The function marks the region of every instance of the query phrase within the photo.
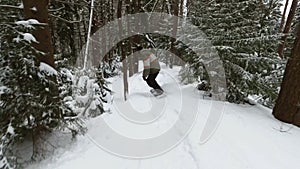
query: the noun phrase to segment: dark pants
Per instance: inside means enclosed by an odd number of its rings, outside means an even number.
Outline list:
[[[159,85],[156,80],[155,80],[159,72],[153,74],[149,74],[149,75],[146,80],[147,84],[154,89],[158,89],[162,90],[162,89]]]

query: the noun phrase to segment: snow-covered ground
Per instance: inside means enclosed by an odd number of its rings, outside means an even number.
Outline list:
[[[64,148],[57,150],[57,154],[39,163],[30,165],[27,169],[97,169],[101,168],[110,169],[288,169],[299,168],[300,150],[300,129],[284,124],[274,119],[270,110],[261,106],[239,105],[226,103],[217,129],[207,142],[200,144],[200,138],[210,111],[223,111],[212,107],[218,102],[208,99],[203,99],[200,93],[195,90],[195,85],[180,85],[177,75],[180,68],[170,69],[164,67],[158,77],[158,81],[166,91],[166,96],[159,99],[155,98],[149,93],[149,89],[139,74],[129,79],[129,90],[128,101],[123,100],[122,78],[111,79],[112,88],[115,92],[112,104],[107,107],[111,112],[87,121],[89,132],[84,136],[79,136],[75,143]],[[171,142],[177,139],[174,134],[166,138],[162,135],[175,128],[183,139],[179,142]],[[192,126],[191,132],[179,133],[185,130],[185,125]],[[194,110],[199,114],[193,119],[192,115]],[[183,120],[181,125],[175,125],[178,120]],[[193,124],[187,124],[191,119],[195,120]],[[146,142],[153,138],[163,138],[152,141]],[[184,117],[178,118],[182,112]],[[147,156],[150,158],[138,158]]]

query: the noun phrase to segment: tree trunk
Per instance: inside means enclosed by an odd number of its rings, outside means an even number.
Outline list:
[[[139,13],[141,10],[141,1],[139,0],[135,0],[137,1],[134,1],[133,7],[134,11],[132,12],[136,13]],[[138,73],[139,60],[138,57],[133,57],[133,65],[134,63],[133,67],[134,65],[133,71],[134,73]],[[142,36],[137,35],[133,36],[132,40],[134,44],[133,46],[137,46],[138,44],[141,45],[141,37]],[[141,23],[141,20],[139,20],[139,23]],[[141,19],[140,17],[139,19]]]
[[[24,13],[25,19],[35,19],[42,23],[46,24],[45,26],[36,28],[33,32],[34,36],[39,43],[32,43],[33,47],[40,51],[44,54],[37,54],[37,58],[38,58],[40,62],[43,62],[55,68],[54,59],[54,50],[53,45],[51,39],[51,35],[48,17],[48,8],[49,0],[23,0],[24,8]],[[33,151],[32,160],[38,160],[42,159],[50,153],[45,151],[48,150],[47,144],[43,138],[48,132],[46,128],[40,124],[32,130],[33,141]],[[45,104],[48,105],[52,104],[53,105],[57,105],[59,102],[59,94],[57,86],[53,86],[51,96],[44,98],[46,102]],[[48,77],[54,82],[56,82],[56,77]],[[59,116],[59,110],[55,113]]]
[[[283,29],[285,22],[285,16],[287,11],[288,3],[289,5],[289,0],[286,0],[286,1],[283,13],[280,26],[279,32],[281,33],[283,30]]]
[[[298,25],[298,28],[297,33],[292,52],[292,57],[288,60],[281,88],[278,99],[277,98],[276,104],[273,110],[273,115],[278,119],[284,122],[291,123],[296,125],[300,127],[300,84],[299,86],[300,78],[300,25]]]
[[[45,140],[43,137],[44,135],[44,137],[49,134],[49,131],[45,128],[42,126],[38,126],[34,128],[32,132],[32,138],[33,150],[31,158],[34,161],[39,161],[44,159],[52,153],[50,152],[53,152],[49,146],[49,145]],[[52,148],[53,150],[53,147]]]
[[[53,46],[51,40],[51,34],[49,25],[48,14],[48,8],[49,0],[23,0],[24,7],[24,11],[25,19],[35,19],[42,23],[48,24],[42,27],[44,28],[38,28],[33,31],[34,36],[38,42],[39,43],[34,43],[33,46],[38,50],[44,53],[44,55],[40,56],[38,56],[40,61],[52,66],[53,67],[55,66],[54,61]]]
[[[190,12],[189,8],[190,8],[191,5],[192,7],[192,2],[194,1],[191,0],[186,0],[186,2],[185,6],[187,11],[186,10],[186,14],[187,16],[191,15],[189,14]]]
[[[184,0],[180,0],[180,8],[179,15],[182,16],[183,16],[184,10]]]
[[[127,60],[124,58],[126,57],[125,52],[123,47],[125,46],[121,45],[121,55],[123,59],[122,62],[123,69],[122,67],[123,72],[123,76],[124,90],[124,98],[125,102],[127,100],[128,88],[128,80],[127,69],[128,71]]]
[[[134,72],[134,69],[133,56],[130,56],[130,55],[132,52],[132,37],[129,37],[128,40],[127,44],[126,42],[127,48],[126,46],[127,51],[126,53],[128,65],[129,75],[129,77],[133,76]],[[132,10],[132,6],[130,5],[133,3],[129,1],[131,0],[127,0],[125,1],[126,5],[126,14],[130,14],[132,13],[131,8]],[[131,26],[133,26],[129,23],[127,23],[127,31],[130,32],[131,30]]]
[[[174,10],[173,15],[177,16],[177,17],[174,17],[173,25],[172,36],[175,37],[177,36],[178,20],[179,8],[179,0],[173,0],[172,4],[173,12]],[[172,38],[171,41],[171,46],[170,51],[174,54],[176,55],[176,50],[175,45],[176,39]],[[172,68],[175,61],[175,58],[174,57],[170,57],[170,68]]]
[[[119,48],[121,50],[120,53],[121,53],[121,57],[123,68],[123,75],[124,91],[124,97],[125,101],[127,100],[128,88],[128,82],[127,73],[128,67],[127,69],[126,54],[124,48],[124,46],[121,42]],[[122,0],[121,0],[118,2],[117,17],[117,18],[121,18],[122,16]],[[119,19],[118,25],[119,23],[119,29],[121,33],[122,31],[122,24],[120,20]]]
[[[284,48],[286,40],[288,35],[287,34],[289,33],[293,19],[294,18],[298,3],[298,0],[293,0],[292,3],[290,11],[288,16],[287,21],[284,28],[283,33],[284,34],[282,38],[281,37],[281,42],[278,47],[278,53],[281,58],[284,58]]]
[[[109,9],[108,22],[112,21],[114,18],[114,2],[115,1],[111,0],[109,4]],[[106,55],[104,59],[105,59],[105,60],[110,62],[111,60],[112,57],[113,59],[114,50],[112,49],[110,49]],[[106,37],[107,41],[107,45],[110,46],[111,46],[112,38],[113,37],[110,36]],[[108,34],[104,35],[107,36],[107,35]]]

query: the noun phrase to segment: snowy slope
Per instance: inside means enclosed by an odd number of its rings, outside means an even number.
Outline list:
[[[97,169],[101,168],[110,169],[219,169],[287,169],[299,168],[300,150],[300,129],[295,127],[288,126],[281,123],[272,117],[270,110],[261,106],[240,105],[225,103],[224,113],[220,123],[216,131],[208,141],[203,144],[199,144],[199,139],[205,123],[208,117],[214,101],[207,99],[203,99],[200,93],[196,91],[194,85],[180,85],[177,78],[179,68],[172,69],[164,68],[158,77],[158,81],[162,86],[166,92],[166,97],[159,99],[154,98],[149,92],[149,89],[139,74],[129,79],[129,93],[128,100],[125,102],[123,98],[122,87],[122,78],[111,79],[112,84],[112,88],[115,92],[113,104],[107,107],[111,112],[89,121],[87,123],[89,130],[87,135],[79,137],[75,143],[67,148],[58,150],[58,154],[37,164],[33,164],[27,169]],[[184,110],[185,116],[189,116],[190,111],[199,108],[199,113],[192,128],[190,133],[178,145],[160,153],[154,154],[155,146],[151,147],[138,147],[141,145],[132,146],[121,138],[118,140],[114,140],[114,136],[105,129],[105,122],[114,131],[129,138],[141,139],[159,137],[171,129],[178,119],[179,111]],[[139,111],[143,116],[136,115],[132,117],[128,110],[132,109]],[[155,109],[160,110],[161,114],[153,114],[153,120],[148,120],[152,118],[148,113]],[[113,147],[102,146],[100,142],[104,139]],[[139,153],[150,156],[150,158],[138,159],[137,157]],[[279,132],[280,127],[288,132]],[[183,102],[191,104],[187,106],[181,104]],[[115,148],[120,152],[113,152]],[[126,155],[130,158],[121,157]],[[154,155],[148,154],[150,151]]]

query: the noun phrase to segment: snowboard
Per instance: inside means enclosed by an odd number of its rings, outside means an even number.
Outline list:
[[[161,93],[157,93],[154,89],[151,89],[150,92],[153,96],[157,98],[161,98],[165,96],[166,96],[165,93],[166,92]]]

